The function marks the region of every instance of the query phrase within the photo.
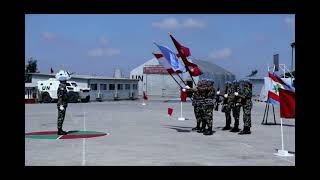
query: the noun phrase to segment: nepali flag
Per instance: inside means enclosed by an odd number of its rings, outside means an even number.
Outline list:
[[[199,67],[195,64],[191,62],[187,59],[187,56],[190,56],[191,54],[190,50],[187,48],[183,46],[170,34],[170,36],[172,40],[173,41],[175,46],[178,51],[179,55],[187,68],[191,71],[189,71],[192,77],[193,76],[198,76],[202,74],[203,74]]]
[[[279,89],[280,107],[280,117],[283,118],[295,118],[295,93],[292,91],[281,89]]]
[[[267,103],[269,103],[275,105],[280,105],[279,90],[279,89],[283,89],[288,90],[293,92],[296,90],[293,87],[287,84],[279,77],[276,74],[268,73],[270,80],[271,80],[270,87],[268,87],[268,96]]]
[[[145,91],[143,91],[143,98],[144,100],[148,100],[148,99],[147,95]]]
[[[187,93],[186,89],[182,89],[181,92],[180,97],[182,102],[186,102],[187,97]]]
[[[159,45],[155,43],[155,44],[160,50],[162,54],[154,54],[154,55],[158,60],[159,62],[170,74],[175,73],[179,73],[186,72],[186,70],[184,66],[177,56],[172,50],[165,46]]]

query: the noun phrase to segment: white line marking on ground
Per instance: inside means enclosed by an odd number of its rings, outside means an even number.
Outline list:
[[[82,166],[84,166],[86,161],[85,156],[85,138],[83,138],[83,142],[82,145],[83,143],[82,154]],[[85,122],[85,113],[84,111],[84,116],[83,127],[84,131],[86,131]]]

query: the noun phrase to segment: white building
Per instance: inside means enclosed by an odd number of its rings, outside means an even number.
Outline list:
[[[127,99],[134,99],[138,98],[138,80],[134,79],[122,78],[107,77],[99,76],[77,75],[72,75],[71,81],[75,81],[80,88],[82,87],[84,88],[88,87],[91,88],[90,95],[90,101],[100,100],[104,100]],[[26,73],[25,85],[26,89],[25,94],[26,95],[30,94],[30,89],[35,89],[32,87],[37,87],[37,81],[42,80],[47,80],[50,78],[55,78],[55,74],[33,73]]]
[[[143,95],[143,91],[146,91],[148,95],[155,96],[167,96],[178,97],[180,94],[180,87],[160,64],[156,58],[150,60],[133,69],[130,73],[130,78],[139,80],[139,90],[138,88],[139,95]],[[226,70],[219,66],[206,61],[198,60],[193,60],[193,62],[199,66],[203,73],[203,74],[197,77],[193,77],[195,83],[202,79],[209,79],[215,81],[215,87],[218,88],[223,89],[224,85],[226,81],[232,81],[235,79],[235,75]],[[191,87],[195,87],[190,77],[188,72],[181,74],[182,81],[177,75],[173,75],[176,80],[184,87],[184,82]]]

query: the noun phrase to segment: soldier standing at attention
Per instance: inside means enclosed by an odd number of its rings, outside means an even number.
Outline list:
[[[203,106],[204,106],[204,117],[203,119],[208,128],[207,128],[203,134],[206,135],[212,135],[213,133],[212,129],[213,127],[213,111],[215,102],[214,102],[216,91],[215,93],[214,83],[215,82],[211,81],[208,80],[205,87],[205,102]]]
[[[231,100],[231,104],[232,114],[235,122],[234,123],[234,127],[229,131],[232,132],[238,132],[240,131],[239,126],[239,120],[241,104],[241,98],[239,96],[240,89],[239,82],[235,80],[232,85],[232,93],[230,99]]]
[[[239,133],[240,135],[247,134],[251,134],[250,127],[251,129],[251,116],[252,102],[251,97],[252,99],[252,84],[248,81],[244,81],[243,86],[244,86],[243,88],[242,95],[239,96],[242,98],[243,112],[243,118],[244,126],[243,130]]]
[[[67,133],[65,130],[64,132],[62,128],[64,120],[67,106],[68,106],[68,96],[66,86],[66,81],[70,79],[70,75],[66,72],[62,70],[60,70],[56,75],[56,79],[60,81],[60,83],[57,92],[58,100],[57,105],[58,111],[58,115],[57,126],[58,130],[57,134],[60,135],[66,135]]]
[[[224,97],[221,111],[225,113],[226,120],[226,124],[224,128],[221,130],[230,130],[231,128],[231,104],[228,99],[231,94],[231,84],[228,80],[225,84],[225,89],[224,94],[223,98]]]

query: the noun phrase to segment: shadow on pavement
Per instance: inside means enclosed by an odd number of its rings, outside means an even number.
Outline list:
[[[74,130],[72,131],[67,131],[67,134],[79,132],[79,130]]]
[[[176,130],[178,132],[191,132],[192,127],[177,126],[171,125],[167,125],[164,127]]]

